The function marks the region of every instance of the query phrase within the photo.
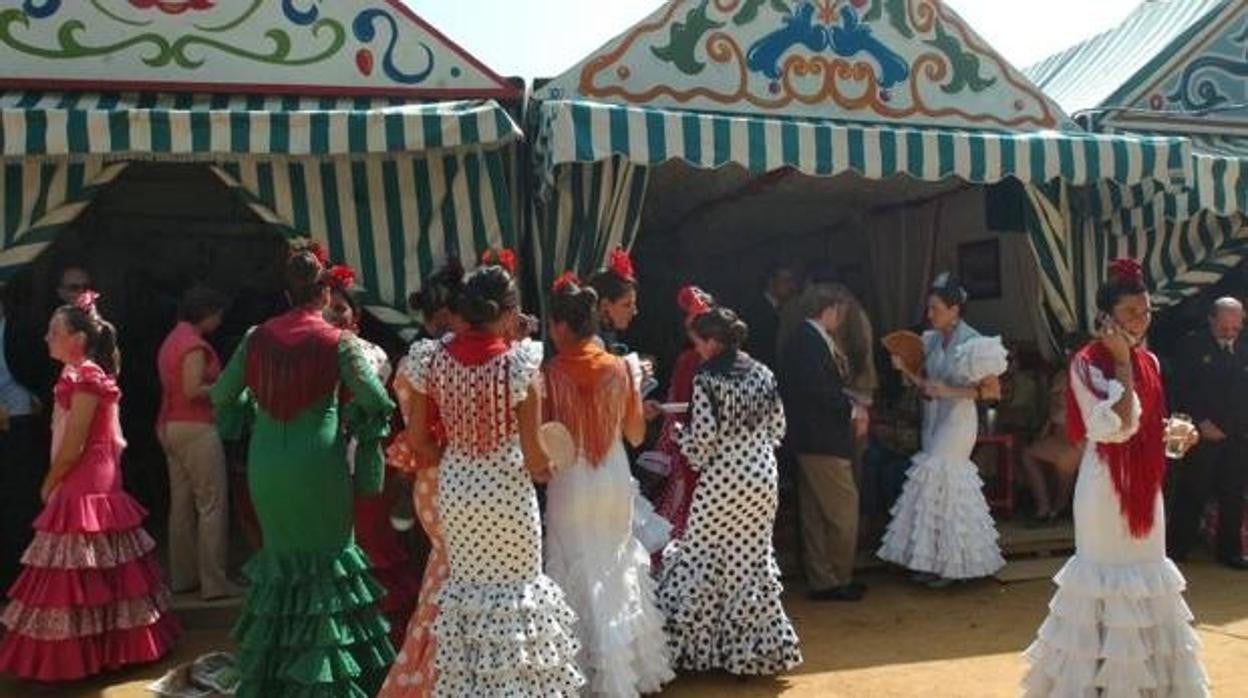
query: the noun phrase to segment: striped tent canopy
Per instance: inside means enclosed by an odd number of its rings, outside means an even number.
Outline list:
[[[483,247],[516,245],[513,192],[514,147],[522,133],[506,111],[492,100],[412,104],[381,98],[317,98],[131,93],[57,93],[5,92],[0,97],[0,283],[42,252],[132,160],[203,161],[264,220],[292,238],[309,238],[324,242],[334,257],[356,267],[364,298],[375,314],[389,322],[407,325],[406,298],[449,255],[473,258]]]
[[[656,165],[677,158],[697,167],[711,169],[733,162],[757,173],[788,167],[813,176],[832,176],[851,171],[874,180],[899,175],[932,182],[955,177],[971,183],[988,184],[1010,177],[1026,182],[1044,182],[1059,178],[1077,186],[1107,180],[1129,185],[1149,182],[1166,188],[1186,184],[1191,153],[1188,140],[1176,137],[1117,137],[1058,131],[1024,132],[958,130],[842,123],[827,121],[688,112],[574,101],[542,103],[538,144],[548,184],[559,165],[603,161],[618,156],[637,165]]]
[[[1141,3],[1121,25],[1055,55],[1024,71],[1067,110],[1082,118],[1090,130],[1103,133],[1184,136],[1192,141],[1191,181],[1186,187],[1168,188],[1156,182],[1104,183],[1071,205],[1080,239],[1071,249],[1081,250],[1079,302],[1085,309],[1110,257],[1126,254],[1139,259],[1148,271],[1159,305],[1169,305],[1215,282],[1243,259],[1244,216],[1248,209],[1248,93],[1243,77],[1248,71],[1247,3],[1231,0],[1156,0]],[[1090,327],[1094,315],[1083,312],[1083,324]]]
[[[705,170],[734,164],[756,174],[788,169],[819,178],[849,173],[875,180],[901,176],[925,182],[957,181],[988,186],[1009,179],[1024,183],[1032,209],[1027,230],[1040,265],[1046,305],[1063,328],[1075,323],[1074,281],[1067,266],[1073,197],[1065,193],[1069,187],[1092,188],[1104,182],[1172,190],[1189,186],[1193,163],[1190,143],[1182,137],[1093,135],[1080,130],[1061,107],[1000,56],[947,3],[924,0],[721,2],[671,0],[535,92],[538,108],[530,111],[539,196],[534,197],[535,252],[545,275],[560,267],[588,271],[612,246],[632,242],[639,222],[650,168],[676,159]]]
[[[495,101],[458,101],[423,104],[376,97],[349,98],[241,95],[126,93],[56,93],[9,91],[0,93],[0,158],[13,158],[103,155],[146,158],[213,159],[268,155],[301,156],[359,156],[475,146],[495,146],[520,138],[519,127]]]

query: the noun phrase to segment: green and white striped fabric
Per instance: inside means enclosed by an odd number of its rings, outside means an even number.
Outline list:
[[[532,247],[541,288],[548,288],[558,274],[571,269],[584,277],[595,270],[615,247],[631,248],[639,224],[649,178],[647,169],[618,157],[605,161],[559,168],[555,185],[546,196],[534,202],[534,235],[537,243]]]
[[[494,101],[466,101],[417,104],[374,98],[357,99],[137,93],[66,93],[4,92],[0,94],[0,157],[111,155],[143,158],[166,157],[206,160],[268,155],[313,156],[361,155],[478,146],[492,147],[519,139],[522,134],[507,112]]]
[[[485,247],[516,246],[515,144],[520,132],[505,111],[492,102],[386,106],[378,101],[152,95],[81,95],[53,97],[29,93],[0,94],[0,243],[0,284],[44,250],[132,160],[203,161],[261,217],[292,238],[311,238],[325,243],[332,256],[355,267],[369,309],[390,324],[409,324],[405,300],[449,255],[473,260]]]
[[[1184,138],[1109,136],[1049,131],[1029,133],[942,130],[846,124],[833,122],[673,111],[574,101],[555,101],[542,104],[537,148],[547,187],[554,183],[555,170],[562,164],[595,162],[619,155],[639,165],[653,165],[679,158],[699,168],[715,168],[732,162],[758,173],[789,166],[811,176],[832,176],[851,171],[873,180],[901,174],[924,181],[939,181],[955,177],[974,183],[995,183],[1007,177],[1038,183],[1060,178],[1076,186],[1106,180],[1129,184],[1152,180],[1172,188],[1186,185],[1191,171],[1191,144]]]
[[[92,157],[73,162],[64,160],[32,159],[0,162],[0,285],[18,270],[31,262],[51,243],[62,228],[76,219],[100,191],[116,180],[126,168],[127,162],[106,163],[102,157]]]

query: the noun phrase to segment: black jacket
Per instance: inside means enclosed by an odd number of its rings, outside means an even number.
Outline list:
[[[1232,356],[1222,348],[1208,330],[1201,330],[1185,338],[1175,358],[1175,380],[1171,388],[1173,394],[1171,402],[1177,411],[1186,412],[1198,423],[1207,418],[1230,436],[1248,437],[1248,341],[1248,337],[1242,336],[1235,342],[1235,352]]]
[[[851,426],[852,403],[844,391],[844,381],[825,340],[819,331],[804,321],[793,333],[786,345],[781,360],[780,385],[789,427],[789,445],[799,454],[817,454],[850,459],[853,452],[853,438]]]

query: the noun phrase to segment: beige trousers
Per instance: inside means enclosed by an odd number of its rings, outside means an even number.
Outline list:
[[[859,518],[859,497],[850,460],[818,454],[799,454],[799,505],[803,547],[803,565],[810,591],[821,591],[848,584],[852,579],[856,555]]]
[[[169,531],[169,558],[172,587],[175,592],[188,591],[198,586],[202,597],[224,596],[232,587],[227,577],[228,551],[228,491],[226,463],[223,447],[214,424],[192,422],[170,422],[165,425],[159,434],[168,462],[171,497]]]

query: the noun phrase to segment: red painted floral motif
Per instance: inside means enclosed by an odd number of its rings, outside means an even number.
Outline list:
[[[188,11],[201,11],[213,9],[215,4],[216,0],[128,0],[133,7],[143,10],[157,9],[164,13],[172,15],[178,15]]]

